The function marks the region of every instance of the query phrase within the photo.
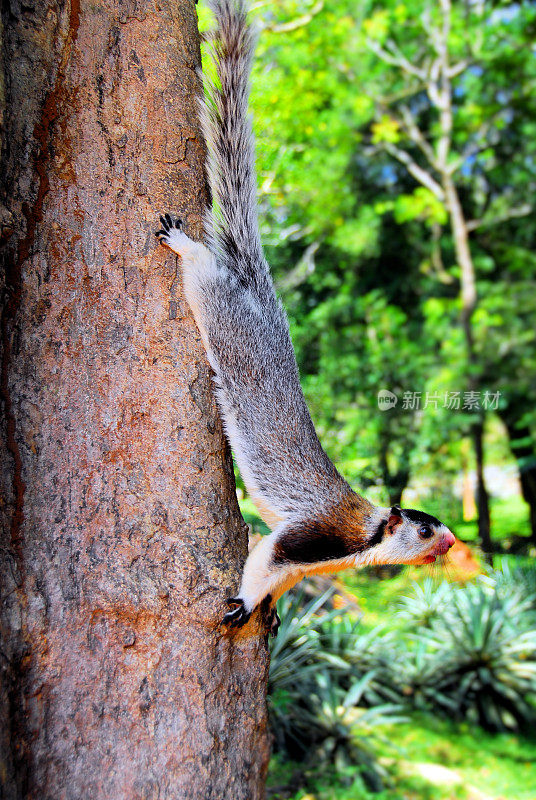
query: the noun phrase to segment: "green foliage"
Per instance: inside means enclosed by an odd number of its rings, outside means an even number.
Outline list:
[[[411,596],[402,596],[400,602],[400,617],[409,622],[411,627],[419,628],[424,627],[429,627],[449,602],[451,591],[451,587],[447,582],[443,582],[438,585],[436,581],[427,576],[423,581],[412,585],[413,592]]]
[[[391,684],[391,662],[394,637],[380,626],[368,631],[364,630],[360,620],[355,620],[349,615],[345,615],[333,621],[324,621],[319,631],[320,637],[319,643],[324,658],[336,659],[333,663],[338,666],[337,680],[344,690],[350,690],[356,681],[365,681],[362,685],[362,701],[368,706],[378,706],[384,703],[400,703],[399,693],[393,690]]]
[[[361,764],[363,777],[368,784],[377,788],[381,787],[381,770],[376,763],[372,746],[374,729],[399,718],[400,707],[392,703],[370,704],[379,699],[378,673],[385,670],[385,658],[375,643],[373,634],[361,634],[356,623],[349,624],[340,621],[340,610],[327,610],[326,605],[334,591],[329,590],[321,596],[305,603],[303,593],[285,595],[280,602],[281,627],[272,647],[268,696],[271,722],[277,748],[291,757],[334,764],[339,771],[352,764]],[[360,645],[364,646],[363,661],[360,660]]]
[[[388,412],[379,412],[376,399],[379,389],[403,392],[464,391],[470,379],[484,389],[501,392],[500,416],[509,426],[509,435],[528,440],[528,450],[515,455],[524,470],[536,464],[536,383],[533,379],[536,341],[536,296],[535,287],[536,215],[530,211],[536,185],[536,64],[533,48],[536,14],[534,4],[453,4],[447,56],[456,69],[452,79],[453,128],[448,143],[449,161],[465,219],[471,221],[470,248],[476,271],[478,304],[472,322],[476,358],[469,363],[460,319],[459,276],[446,201],[418,182],[387,148],[402,147],[416,164],[438,178],[426,155],[426,142],[436,155],[441,142],[440,113],[417,75],[399,67],[403,61],[427,73],[436,53],[432,32],[440,22],[440,5],[429,0],[418,0],[410,8],[396,0],[323,0],[281,0],[253,5],[261,31],[252,81],[252,105],[257,144],[261,228],[269,259],[287,307],[306,396],[325,448],[349,479],[369,491],[373,500],[384,503],[395,501],[411,479],[448,501],[448,513],[462,517],[450,486],[466,463],[463,447],[473,416],[444,409],[407,410],[400,403]],[[411,138],[407,114],[423,135],[420,146]],[[396,59],[386,62],[378,48],[390,48]],[[210,24],[206,9],[199,5],[203,28]],[[492,518],[494,536],[499,526]]]
[[[334,591],[330,589],[305,604],[303,591],[291,592],[284,595],[278,606],[281,622],[278,635],[271,645],[271,659],[268,692],[270,696],[274,690],[286,690],[295,686],[296,673],[307,679],[317,668],[315,657],[323,655],[319,642],[320,637],[319,630],[323,623],[337,616],[336,609],[328,613],[323,607]],[[326,619],[316,613],[319,609],[323,609]],[[329,652],[328,657],[333,665],[336,663]],[[337,666],[344,666],[341,660]]]
[[[348,591],[355,585],[366,614],[360,622],[349,612],[331,608],[331,591],[305,603],[303,595],[281,600],[284,640],[277,642],[269,698],[271,713],[276,715],[274,735],[286,725],[298,725],[298,746],[291,737],[279,739],[273,780],[281,785],[283,764],[288,771],[286,784],[306,787],[299,794],[274,792],[274,797],[302,797],[308,792],[317,798],[371,798],[369,786],[383,784],[385,790],[377,796],[391,800],[463,797],[463,787],[471,784],[490,794],[518,800],[533,800],[530,793],[536,761],[534,742],[495,730],[534,728],[536,721],[535,568],[532,559],[501,558],[501,567],[469,585],[457,585],[435,580],[413,568],[382,580],[362,571],[343,575]],[[431,768],[440,765],[459,775],[459,784],[434,785],[423,777],[429,762]],[[372,722],[381,721],[379,729],[366,717],[378,707],[389,710],[386,721],[373,715]],[[380,618],[385,626],[366,626]],[[495,731],[488,735],[478,722]],[[401,707],[409,721],[399,719]],[[305,729],[299,729],[300,720],[306,720]],[[417,583],[409,577],[422,575]]]
[[[431,226],[434,224],[445,224],[447,221],[447,215],[444,205],[427,189],[423,187],[419,187],[411,194],[403,194],[399,195],[393,205],[394,217],[397,223],[402,223],[417,219],[422,221]]]
[[[502,559],[500,570],[495,573],[495,577],[498,588],[503,592],[513,591],[523,599],[527,601],[532,609],[536,612],[536,562],[532,559],[527,559],[522,562],[517,559],[514,561],[506,559]]]
[[[462,587],[427,579],[400,601],[400,619],[405,627],[387,632],[377,629],[365,632],[357,621],[341,616],[338,609],[327,609],[332,591],[305,603],[303,594],[289,595],[281,601],[281,633],[273,644],[269,691],[269,708],[277,749],[289,757],[332,761],[342,770],[349,764],[361,764],[367,781],[381,785],[374,758],[374,729],[399,716],[402,708],[428,710],[450,718],[465,719],[491,730],[527,729],[536,723],[536,639],[534,597],[528,584],[519,592],[520,573],[506,570]],[[528,583],[534,579],[532,572],[526,570]]]
[[[536,644],[535,615],[531,613],[533,597],[522,597],[510,582],[503,579],[459,587],[442,584],[434,591],[429,584],[403,601],[405,615],[411,623],[417,626],[404,680],[405,690],[418,705],[435,709],[458,718],[467,718],[490,730],[525,728],[536,722]],[[429,615],[423,615],[426,596],[430,602]]]
[[[460,320],[459,279],[446,202],[418,182],[386,148],[402,147],[418,166],[429,169],[425,143],[436,153],[441,139],[439,111],[415,74],[400,68],[401,59],[427,73],[435,52],[432,31],[440,23],[438,3],[420,0],[409,9],[395,0],[377,2],[285,0],[260,5],[259,19],[262,29],[253,79],[252,101],[257,138],[262,230],[276,277],[281,277],[306,395],[325,446],[351,480],[371,489],[374,499],[387,503],[397,498],[412,476],[446,487],[464,463],[461,444],[473,419],[467,413],[428,409],[420,413],[397,408],[379,413],[375,397],[382,387],[396,392],[465,390],[470,377],[485,389],[502,392],[500,415],[508,414],[513,428],[528,424],[532,455],[519,456],[521,466],[533,463],[536,422],[536,384],[532,379],[536,341],[534,275],[536,216],[529,211],[536,181],[536,111],[533,88],[536,72],[532,46],[536,13],[530,4],[507,6],[454,4],[447,48],[450,63],[459,67],[452,78],[453,126],[449,144],[449,160],[465,219],[476,221],[469,241],[477,275],[478,307],[472,322],[477,359],[469,364]],[[407,114],[422,133],[425,145],[418,146],[408,133]],[[390,64],[377,53],[387,46],[399,61]],[[314,248],[306,269],[296,268],[310,246]]]

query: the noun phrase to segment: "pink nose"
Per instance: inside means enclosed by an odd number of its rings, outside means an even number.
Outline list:
[[[448,531],[443,537],[444,544],[446,548],[446,550],[450,549],[455,543],[456,541],[455,537],[452,533],[451,531]]]

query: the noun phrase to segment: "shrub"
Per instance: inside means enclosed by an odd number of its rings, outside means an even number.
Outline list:
[[[357,623],[341,618],[341,610],[326,610],[333,591],[329,590],[318,598],[304,603],[304,592],[286,595],[280,603],[279,612],[282,620],[277,639],[273,642],[269,684],[269,709],[276,748],[294,759],[327,759],[341,769],[349,763],[362,765],[364,781],[376,789],[381,786],[381,769],[376,764],[371,743],[374,729],[381,724],[399,719],[400,706],[390,703],[382,703],[371,708],[367,707],[380,696],[378,675],[385,666],[379,655],[382,649],[374,641],[379,634],[362,634]],[[364,657],[360,662],[361,647]]]
[[[305,764],[324,759],[334,760],[342,772],[346,763],[360,764],[368,785],[379,786],[381,772],[374,759],[376,727],[399,718],[402,709],[423,709],[452,718],[471,720],[490,730],[521,729],[536,725],[536,616],[529,581],[522,583],[519,574],[503,572],[480,578],[476,583],[461,586],[427,580],[420,586],[416,585],[412,596],[401,599],[401,612],[408,629],[363,631],[359,621],[330,606],[331,590],[306,603],[304,593],[286,595],[280,603],[281,626],[278,638],[273,642],[269,689],[269,705],[276,750]]]
[[[514,563],[507,557],[501,558],[501,569],[493,572],[490,580],[497,586],[500,591],[513,592],[528,600],[533,611],[536,611],[536,562],[527,560],[521,561],[517,559]]]
[[[452,592],[451,585],[445,581],[439,584],[429,576],[420,583],[414,583],[412,596],[402,596],[400,602],[400,616],[408,621],[415,627],[429,627],[434,619],[441,613],[447,603]]]
[[[320,661],[329,661],[339,669],[338,681],[341,687],[348,690],[359,680],[368,675],[368,679],[364,685],[361,704],[369,707],[379,705],[386,702],[397,704],[401,701],[399,691],[393,687],[392,674],[397,641],[395,632],[386,632],[383,627],[378,627],[371,631],[366,632],[361,629],[360,621],[348,616],[322,622],[319,628]]]
[[[413,701],[416,706],[426,705],[451,716],[470,719],[491,730],[524,728],[536,722],[536,632],[532,625],[531,598],[508,592],[495,581],[482,580],[474,584],[460,587],[437,588],[442,602],[433,602],[435,610],[426,623],[412,635],[414,645],[407,663],[405,680],[400,687]],[[422,594],[416,594],[414,619],[422,620]],[[412,615],[412,599],[405,599],[405,612],[410,620]]]

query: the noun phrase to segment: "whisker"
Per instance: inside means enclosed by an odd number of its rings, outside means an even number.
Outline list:
[[[449,581],[453,581],[455,576],[455,572],[453,568],[453,563],[448,554],[446,554],[439,557],[440,565],[445,576]]]
[[[435,563],[425,564],[425,575],[427,578],[434,579],[435,567]]]

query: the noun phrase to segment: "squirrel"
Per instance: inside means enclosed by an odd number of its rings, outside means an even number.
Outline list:
[[[286,315],[276,293],[261,245],[257,212],[254,141],[248,113],[249,81],[255,41],[244,0],[208,0],[216,19],[215,58],[219,86],[209,85],[208,98],[200,101],[202,127],[209,153],[207,169],[215,211],[207,208],[205,244],[191,240],[183,231],[181,221],[166,214],[160,217],[162,228],[154,235],[181,258],[184,293],[200,332],[214,376],[215,390],[225,429],[247,490],[271,533],[263,538],[247,557],[238,594],[227,601],[230,609],[223,618],[224,625],[241,628],[260,605],[269,631],[276,636],[279,621],[274,602],[304,576],[366,565],[427,564],[446,553],[455,542],[453,533],[435,517],[414,509],[377,507],[353,490],[339,473],[320,444],[303,395]]]

